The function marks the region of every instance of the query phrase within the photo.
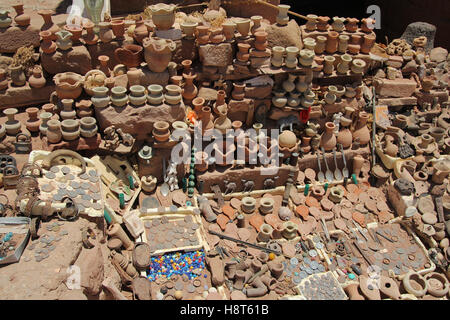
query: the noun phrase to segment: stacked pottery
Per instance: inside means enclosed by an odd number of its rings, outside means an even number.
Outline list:
[[[56,108],[57,109],[55,105],[51,103],[49,103],[42,106],[43,113],[44,112],[48,112],[52,114],[52,117],[50,118],[54,119],[59,120],[59,116],[56,112]]]
[[[160,3],[147,7],[151,10],[152,20],[158,31],[159,30],[169,30],[173,25],[175,21],[175,11],[176,5],[172,4],[168,5],[168,4]]]
[[[42,31],[39,33],[42,39],[42,41],[40,47],[42,51],[46,54],[51,54],[55,52],[57,48],[56,43],[52,41],[52,34],[51,32],[47,30],[48,31]]]
[[[104,43],[108,43],[112,41],[114,37],[114,34],[112,30],[111,29],[111,23],[109,22],[100,22],[99,25],[100,30],[99,32],[99,36],[100,40]]]
[[[285,60],[285,64],[287,68],[296,68],[298,63],[298,61],[297,57],[299,53],[299,49],[296,47],[287,47],[286,49],[286,53],[287,55]]]
[[[30,16],[26,14],[24,14],[23,4],[18,4],[11,6],[15,9],[16,13],[16,17],[14,19],[15,23],[19,26],[24,27],[28,27],[26,26],[30,25]]]
[[[7,28],[11,25],[12,21],[12,20],[9,16],[9,11],[7,10],[0,10],[0,28]]]
[[[251,34],[255,36],[256,33],[259,32],[264,32],[265,30],[265,29],[261,24],[263,17],[258,15],[257,16],[253,16],[250,18],[253,23],[253,24],[251,28]]]
[[[47,123],[46,135],[48,143],[58,143],[62,140],[62,135],[60,121],[55,119],[50,119]]]
[[[197,95],[198,91],[197,87],[193,83],[197,76],[196,74],[188,73],[183,73],[184,82],[184,87],[182,93],[183,98],[188,102],[193,100]]]
[[[120,20],[112,20],[111,23],[111,27],[116,40],[124,40],[125,26],[124,20],[118,19]]]
[[[355,54],[353,55],[359,54],[361,47],[360,43],[361,37],[360,35],[354,34],[352,35],[351,36],[351,40],[349,45],[348,46],[348,50],[351,54]]]
[[[301,93],[296,91],[291,91],[287,100],[287,104],[291,107],[295,108],[295,107],[299,106],[301,101],[299,97],[300,97]]]
[[[41,88],[45,86],[46,84],[46,80],[42,73],[42,70],[40,66],[35,66],[33,69],[33,73],[31,77],[30,77],[28,81],[31,87],[34,88]]]
[[[147,100],[147,97],[145,93],[145,87],[140,85],[134,85],[130,87],[130,92],[131,92],[128,97],[130,102],[133,106],[140,106],[144,105]]]
[[[305,27],[307,31],[315,31],[317,27],[317,22],[318,16],[313,14],[308,14],[307,17],[308,19],[305,25]]]
[[[205,102],[205,99],[201,97],[196,97],[192,102],[192,104],[197,115],[201,115],[200,114]]]
[[[237,29],[241,36],[241,38],[247,38],[249,33],[250,33],[251,21],[250,19],[244,18],[238,18],[236,21]]]
[[[346,20],[346,18],[338,17],[333,17],[333,21],[332,26],[333,30],[337,32],[341,32],[345,29],[345,25],[344,24]]]
[[[368,144],[371,138],[369,129],[367,126],[367,122],[369,118],[369,115],[365,112],[360,112],[359,116],[359,120],[357,125],[353,133],[353,141],[354,141],[359,138],[359,142],[361,146],[364,146]]]
[[[73,43],[74,44],[79,43],[79,41],[82,35],[83,30],[80,26],[76,25],[65,25],[63,29],[69,32],[73,34],[72,35],[71,39]]]
[[[236,27],[237,27],[236,23],[235,23],[231,21],[227,21],[222,24],[223,31],[225,36],[225,40],[228,42],[234,41],[233,40],[235,35]]]
[[[141,77],[143,76],[143,71],[140,69],[133,67],[134,68],[129,68],[127,72],[128,84],[130,87],[136,85],[140,85],[141,81]]]
[[[150,105],[154,105],[155,106],[160,105],[162,104],[164,100],[163,87],[160,85],[156,84],[152,84],[147,87],[149,93],[147,96],[147,100]]]
[[[267,47],[268,44],[267,39],[268,34],[264,31],[259,31],[254,34],[255,38],[254,46],[256,50],[261,51],[265,51]]]
[[[329,31],[328,34],[326,48],[326,52],[329,54],[334,54],[338,49],[338,41],[339,33],[338,33],[334,31]]]
[[[301,104],[304,108],[308,108],[312,106],[314,104],[315,98],[315,93],[310,89],[308,89],[303,95],[303,96],[301,99]]]
[[[283,65],[284,59],[284,55],[286,51],[285,48],[284,48],[280,46],[276,46],[272,48],[272,53],[271,64],[275,67],[280,67]]]
[[[313,50],[305,49],[304,49],[300,51],[300,56],[299,60],[301,65],[305,67],[310,67],[312,64],[314,60],[315,54]]]
[[[22,65],[14,66],[15,65],[10,65],[9,68],[11,80],[13,85],[19,87],[24,86],[26,83],[26,77],[24,73]]]
[[[244,99],[245,97],[245,92],[246,84],[244,83],[233,83],[233,86],[234,88],[232,92],[232,98],[239,101]]]
[[[340,57],[341,59],[340,63],[337,66],[337,72],[344,75],[347,74],[350,69],[350,63],[352,62],[352,58],[350,55],[346,54],[345,54]]]
[[[106,87],[96,87],[94,88],[93,89],[93,94],[94,94],[91,98],[92,103],[93,103],[96,108],[104,108],[108,106],[110,101],[110,98],[108,94],[110,90]]]
[[[127,104],[129,99],[128,100],[127,90],[126,88],[121,86],[116,86],[118,87],[113,87],[111,90],[111,101],[114,106],[118,107],[122,107],[126,105]]]
[[[210,32],[209,39],[210,43],[214,44],[218,44],[223,42],[225,40],[225,36],[223,34],[223,29],[220,27],[213,27],[215,28],[210,28]]]
[[[52,14],[54,14],[54,10],[39,10],[37,13],[43,17],[44,23],[41,28],[40,30],[43,31],[50,31],[52,35],[52,40],[56,40],[57,38],[56,33],[60,30],[59,26],[52,21]]]
[[[193,39],[195,38],[194,35],[196,28],[198,25],[198,23],[196,22],[187,22],[185,21],[180,24],[180,26],[182,31],[185,35],[185,38],[188,39]]]
[[[276,18],[276,20],[277,24],[282,25],[286,25],[289,23],[289,19],[288,12],[290,8],[290,6],[288,5],[284,5],[280,4],[279,6],[278,4],[278,14]]]
[[[325,63],[323,71],[324,71],[324,74],[329,75],[331,75],[332,74],[334,70],[334,66],[335,60],[336,60],[334,56],[325,56],[324,59],[324,63]]]
[[[316,40],[313,38],[307,38],[303,40],[304,45],[304,49],[306,49],[314,51],[315,49],[316,44]]]
[[[60,112],[60,116],[62,120],[71,119],[76,119],[76,111],[72,108],[74,100],[72,99],[62,99],[61,102],[63,106],[63,110]]]
[[[83,34],[83,39],[87,45],[95,45],[98,41],[99,37],[95,34],[94,29],[95,24],[91,21],[88,21],[84,23],[83,26],[85,28],[87,33],[84,36]]]
[[[97,120],[93,117],[85,117],[81,119],[80,120],[80,132],[82,137],[86,138],[90,138],[96,136],[98,131],[98,128],[96,124]]]
[[[320,145],[325,151],[329,151],[333,150],[336,146],[337,141],[336,138],[334,131],[336,126],[333,122],[327,122],[325,125],[325,131],[322,135],[320,143]]]
[[[15,116],[18,112],[19,111],[15,108],[8,108],[3,111],[3,113],[7,116],[7,120],[5,123],[6,134],[14,136],[18,134],[21,130],[21,124],[17,119],[16,121]]]
[[[213,106],[213,110],[215,114],[219,115],[219,112],[218,107],[223,106],[223,105],[227,106],[226,102],[225,101],[226,93],[224,90],[220,90],[217,92],[217,96],[216,101]]]
[[[78,102],[76,102],[76,113],[79,118],[81,118],[94,115],[93,114],[92,105],[92,101],[90,100],[82,100]]]
[[[282,88],[286,91],[284,92],[289,92],[287,93],[294,91],[296,88],[295,79],[296,81],[297,77],[295,74],[288,74],[288,79],[286,79],[282,84]]]
[[[26,128],[31,132],[39,132],[39,127],[41,122],[38,116],[39,109],[34,107],[30,107],[25,110],[28,116],[28,118],[26,122]]]
[[[117,48],[114,52],[116,58],[120,63],[124,65],[128,68],[138,67],[143,61],[143,47],[138,45],[132,44],[126,44],[121,47],[122,48]]]
[[[344,54],[347,52],[348,44],[349,39],[350,41],[350,37],[347,35],[342,34],[342,35],[339,36],[338,52]]]
[[[351,68],[352,73],[359,74],[363,74],[364,70],[366,66],[366,62],[364,60],[360,59],[354,59],[352,63]]]
[[[56,33],[57,38],[56,42],[57,48],[63,51],[65,51],[71,49],[73,44],[71,37],[73,36],[72,33],[66,30],[61,30]]]
[[[167,85],[165,88],[167,92],[164,97],[166,102],[171,105],[175,105],[179,104],[182,100],[182,96],[181,94],[182,90],[179,86],[175,85]]]
[[[170,136],[169,123],[165,121],[158,121],[154,123],[152,133],[156,141],[161,142],[167,142]]]
[[[167,67],[172,58],[172,52],[176,49],[176,45],[174,41],[168,39],[152,38],[146,38],[143,42],[144,50],[145,48],[144,54],[145,60],[148,64],[148,68],[153,72],[160,73],[167,69]]]
[[[8,88],[8,82],[7,73],[5,69],[0,68],[0,91],[4,90]]]
[[[55,120],[50,118],[52,118],[52,113],[48,112],[42,112],[40,115],[41,123],[39,127],[40,133],[44,136],[46,136],[48,128],[48,122],[51,120]]]
[[[331,19],[327,16],[319,16],[317,20],[317,29],[318,31],[327,32],[329,28],[328,21]]]
[[[67,141],[72,141],[78,139],[80,136],[80,129],[79,120],[68,119],[67,120],[63,120],[61,123],[61,130],[63,139]]]
[[[323,54],[326,48],[327,37],[323,36],[317,36],[316,40],[316,44],[314,50],[317,55],[319,55]]]
[[[358,27],[359,20],[355,18],[347,18],[347,24],[345,26],[346,31],[348,32],[352,32],[352,33],[357,31]]]

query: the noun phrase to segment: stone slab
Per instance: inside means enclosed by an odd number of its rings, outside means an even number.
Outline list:
[[[383,79],[378,82],[374,82],[375,89],[377,94],[383,97],[411,97],[415,90],[417,85],[414,80],[404,79],[399,79],[391,80],[387,79]]]
[[[62,51],[58,49],[52,54],[48,54],[44,53],[40,50],[41,56],[41,64],[45,71],[51,74],[54,74],[66,72],[73,72],[84,75],[85,74],[92,69],[92,59],[91,55],[86,47],[82,45],[77,45],[68,50]]]
[[[233,50],[231,44],[227,43],[222,43],[217,45],[213,44],[203,45],[199,47],[199,54],[200,60],[204,66],[221,67],[226,67],[232,63],[233,59]]]
[[[382,98],[378,99],[378,103],[381,105],[386,105],[391,107],[406,106],[413,106],[417,104],[417,98],[413,97],[404,97],[400,98]]]
[[[12,107],[17,107],[30,106],[49,102],[50,96],[55,89],[54,83],[48,80],[46,86],[42,88],[31,88],[28,83],[24,86],[20,87],[14,87],[10,85],[6,91],[0,91],[0,109]]]
[[[15,53],[17,49],[23,46],[29,46],[31,45],[35,48],[39,47],[40,43],[39,29],[31,25],[27,27],[12,26],[8,28],[0,28],[0,53]]]

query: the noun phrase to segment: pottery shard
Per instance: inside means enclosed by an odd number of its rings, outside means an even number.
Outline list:
[[[75,261],[75,265],[79,267],[81,271],[81,286],[83,289],[85,294],[90,295],[95,295],[99,294],[102,288],[102,284],[104,277],[104,270],[103,257],[102,252],[100,246],[92,249],[83,249],[80,254],[76,262]]]
[[[293,46],[297,47],[301,50],[303,46],[300,28],[295,20],[291,19],[287,25],[281,26],[277,24],[273,24],[269,25],[264,24],[265,29],[268,34],[267,39],[269,48],[274,48],[272,47],[279,46],[286,47]]]
[[[217,223],[223,231],[224,229],[225,231],[226,226],[228,223],[229,222],[229,218],[226,216],[222,214],[221,214],[217,216],[216,224]]]
[[[146,105],[138,107],[131,106],[129,105],[119,110],[111,106],[100,110],[96,110],[96,117],[101,130],[113,125],[117,128],[121,128],[124,132],[129,133],[139,140],[144,140],[152,133],[153,125],[156,121],[168,121],[170,124],[176,121],[185,119],[185,111],[184,104],[175,105],[173,106],[162,104],[163,105],[156,107]]]
[[[392,80],[384,79],[381,81],[375,81],[374,83],[377,94],[381,96],[388,97],[407,97],[411,96],[414,92],[416,88],[416,83],[414,80],[404,79],[398,79]]]
[[[41,64],[44,70],[51,74],[54,74],[66,72],[73,72],[84,75],[85,74],[92,69],[92,64],[91,66],[92,59],[90,54],[86,47],[80,45],[72,47],[73,48],[69,50],[63,51],[58,50],[51,54],[46,54],[41,51]]]
[[[447,60],[448,54],[448,50],[444,48],[440,47],[435,47],[437,48],[432,49],[430,53],[430,57],[431,61],[438,63],[443,62],[446,60]]]
[[[222,209],[223,213],[229,217],[230,219],[234,219],[236,213],[235,209],[228,204],[227,204],[222,207]]]
[[[211,271],[211,276],[212,284],[216,286],[219,286],[223,284],[225,280],[224,273],[224,265],[223,261],[219,256],[216,257],[208,259],[208,263]]]
[[[222,43],[217,45],[211,44],[203,45],[199,47],[199,54],[200,60],[204,66],[219,67],[225,67],[232,64],[233,56],[233,50],[231,44],[227,43]]]
[[[247,241],[250,238],[251,234],[250,230],[249,230],[245,228],[241,228],[239,229],[238,230],[238,235],[239,239],[243,241]]]
[[[260,228],[264,223],[264,219],[261,215],[257,214],[253,214],[249,221],[250,225],[252,225],[259,233]]]
[[[18,48],[25,46],[29,46],[31,45],[35,48],[40,45],[40,38],[39,34],[40,30],[31,25],[25,28],[23,27],[16,27],[14,26],[7,29],[3,29],[0,33],[0,53],[15,53]]]
[[[296,253],[296,249],[295,246],[291,243],[283,243],[282,246],[282,250],[284,255],[286,255],[286,257],[290,258],[294,257]]]

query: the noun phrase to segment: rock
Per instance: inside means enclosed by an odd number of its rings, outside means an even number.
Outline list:
[[[413,40],[421,36],[425,36],[427,39],[427,44],[425,47],[426,52],[430,52],[431,49],[434,48],[434,41],[436,32],[436,28],[434,25],[424,22],[415,22],[408,25],[406,29],[400,38],[407,41],[411,45],[413,45]]]
[[[199,54],[200,60],[204,66],[219,67],[226,67],[232,63],[233,57],[233,50],[231,44],[227,43],[222,43],[217,45],[211,44],[203,45],[199,47]]]
[[[389,60],[386,63],[387,66],[390,67],[397,68],[397,69],[402,67],[403,63],[403,57],[399,56],[389,56]]]
[[[216,257],[208,259],[208,263],[210,267],[211,273],[211,280],[213,285],[217,287],[222,285],[223,284],[225,280],[224,271],[224,265],[223,260],[219,257],[221,256],[216,256]]]
[[[103,256],[100,247],[98,247],[91,249],[83,249],[74,265],[78,266],[80,268],[81,276],[81,286],[86,294],[91,295],[98,295],[102,289],[102,284],[104,277],[104,273]]]
[[[58,299],[59,300],[88,300],[88,298],[83,294],[82,290],[68,290],[60,295]]]
[[[175,121],[182,121],[185,116],[185,107],[183,103],[173,106],[164,104],[160,106],[151,106],[147,105],[136,107],[129,105],[125,107],[117,108],[111,106],[100,110],[96,110],[96,115],[100,130],[103,130],[112,125],[116,126],[116,128],[121,128],[124,132],[129,133],[139,140],[147,139],[153,128],[153,124],[157,121],[166,121],[171,124]]]
[[[431,61],[438,63],[446,61],[448,56],[448,50],[444,48],[440,47],[436,47],[438,48],[433,48],[430,53],[430,57]]]
[[[40,51],[41,55],[41,63],[44,70],[51,74],[54,74],[66,72],[73,72],[84,75],[85,74],[92,69],[92,60],[91,56],[89,52],[85,46],[79,45],[80,46],[75,46],[71,49],[66,51],[62,51],[58,50],[51,54],[46,54]]]
[[[27,27],[20,27],[12,26],[7,29],[1,28],[0,31],[0,42],[1,44],[0,49],[0,53],[15,53],[17,49],[23,46],[29,46],[31,45],[35,48],[39,47],[40,43],[39,29],[31,25]]]
[[[394,182],[394,185],[397,189],[402,195],[411,195],[414,191],[414,185],[409,181],[402,178],[400,178]]]
[[[151,84],[158,84],[164,86],[168,84],[169,83],[170,75],[168,70],[167,69],[164,71],[160,73],[153,72],[148,69],[149,68],[144,68],[142,69],[143,73],[140,80],[142,85],[146,87]]]
[[[374,77],[374,78],[378,78],[382,79],[386,78],[386,74],[384,70],[382,69],[378,69],[375,74]]]
[[[374,79],[374,85],[376,89],[377,94],[383,97],[407,97],[411,96],[414,92],[416,88],[416,83],[414,80],[404,79],[400,79],[390,80],[386,79],[380,80]]]
[[[270,25],[264,24],[265,29],[268,34],[267,39],[269,48],[276,46],[286,47],[291,46],[297,46],[300,50],[304,48],[303,47],[301,32],[300,28],[295,20],[290,20],[288,24],[284,26],[282,26],[275,24]]]
[[[224,7],[227,12],[228,16],[241,17],[245,17],[249,18],[255,15],[260,15],[272,23],[276,23],[276,18],[278,14],[278,10],[275,6],[275,8],[267,6],[267,5],[254,2],[239,2],[239,5],[231,1],[231,2],[222,1],[222,7]],[[280,0],[268,0],[264,2],[272,4],[276,6],[280,4]]]
[[[402,72],[405,74],[417,73],[418,71],[418,66],[415,60],[411,60],[402,68]]]
[[[201,88],[200,88],[198,93],[198,97],[204,98],[207,101],[215,101],[217,98],[217,90],[211,88],[203,87]]]
[[[245,97],[247,98],[251,98],[256,99],[256,98],[260,99],[264,98],[268,96],[272,93],[272,86],[268,85],[263,86],[247,87],[245,89]]]
[[[48,80],[48,85],[42,88],[31,88],[28,83],[24,86],[20,87],[9,87],[9,89],[5,91],[0,91],[0,108],[11,107],[17,107],[28,106],[33,104],[44,103],[48,103],[51,94],[55,89],[55,85]]]

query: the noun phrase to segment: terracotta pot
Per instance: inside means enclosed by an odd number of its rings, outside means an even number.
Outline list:
[[[327,37],[323,36],[317,36],[316,40],[316,44],[314,48],[315,53],[318,55],[319,55],[323,54],[326,48]]]
[[[148,90],[149,94],[147,95],[147,99],[150,104],[153,105],[160,105],[163,103],[164,99],[163,88],[161,85],[154,84],[148,86]]]
[[[234,38],[237,25],[233,22],[231,21],[227,21],[223,23],[222,26],[226,41],[232,41]]]
[[[71,41],[75,44],[80,42],[80,37],[81,39],[83,29],[79,26],[75,25],[66,25],[65,24],[64,29],[72,34]]]
[[[175,85],[167,85],[165,88],[167,92],[165,95],[165,102],[171,105],[175,105],[179,104],[182,100],[182,96],[181,94],[182,90],[179,86]]]
[[[0,91],[2,91],[8,88],[8,82],[7,73],[5,69],[0,68]]]
[[[76,111],[77,115],[79,118],[88,117],[93,115],[92,102],[93,101],[87,100],[82,100],[78,102],[76,102]]]
[[[143,74],[143,71],[134,67],[133,68],[129,68],[129,69],[127,72],[128,83],[129,87],[137,85],[140,85],[141,81],[141,78]]]
[[[192,60],[186,59],[181,62],[181,64],[183,67],[183,74],[185,73],[187,74],[194,73],[194,72],[192,68]]]
[[[200,97],[196,97],[198,98],[193,99],[192,104],[194,106],[194,110],[197,114],[198,115],[200,114],[205,102],[205,99]]]
[[[116,58],[120,63],[125,65],[128,68],[138,67],[143,61],[143,47],[138,45],[132,44],[126,44],[120,48],[116,49],[114,53]]]
[[[324,151],[329,151],[333,150],[336,146],[337,141],[334,132],[336,126],[331,122],[327,122],[325,125],[325,132],[322,134],[320,146],[324,148],[326,150]]]
[[[40,133],[45,137],[48,129],[48,124],[49,120],[52,120],[52,113],[48,112],[42,112],[40,115],[41,123],[39,127]]]
[[[234,88],[232,92],[232,98],[235,100],[243,100],[245,97],[245,87],[246,87],[245,83],[233,83],[233,86]]]
[[[41,88],[45,86],[46,84],[46,80],[43,75],[41,67],[37,66],[36,65],[33,69],[33,73],[31,77],[30,77],[28,81],[31,87],[34,88]]]
[[[44,53],[49,54],[51,54],[55,52],[57,48],[56,43],[52,41],[52,33],[49,31],[41,31],[40,34],[41,38],[43,39],[41,43],[40,47]]]
[[[109,61],[110,59],[108,56],[104,55],[100,55],[99,57],[98,55],[98,60],[100,63],[100,69],[108,78],[111,74],[111,72],[108,66]]]
[[[5,28],[5,29],[9,27],[12,23],[12,19],[8,15],[10,11],[6,10],[0,10],[0,28]]]
[[[167,142],[170,136],[169,123],[165,121],[158,121],[154,123],[152,133],[156,141],[161,142]]]
[[[352,73],[357,74],[363,74],[366,66],[366,62],[364,60],[360,59],[355,59],[352,61],[351,68]]]
[[[16,12],[16,16],[14,19],[15,23],[20,26],[23,27],[28,27],[26,26],[30,25],[30,17],[28,14],[24,14],[23,4],[17,4],[12,6],[15,10]]]
[[[211,108],[209,107],[203,107],[200,114],[200,119],[202,123],[202,133],[203,133],[207,130],[212,129],[214,126],[214,121],[213,123],[214,118],[211,112]]]
[[[327,16],[319,16],[317,19],[317,24],[316,26],[318,31],[324,31],[324,32],[328,31],[329,27],[328,21],[331,19]]]
[[[371,138],[370,131],[368,127],[367,126],[367,122],[369,118],[369,115],[365,112],[360,112],[359,116],[359,120],[357,125],[353,133],[353,141],[354,141],[359,138],[359,142],[361,146],[364,146],[368,144]]]
[[[358,30],[358,26],[359,20],[355,18],[347,18],[347,24],[345,26],[346,31],[349,32],[356,32]]]
[[[352,144],[353,136],[351,132],[348,127],[343,127],[339,132],[337,138],[337,142],[342,145],[344,149],[346,149],[350,148]]]
[[[121,20],[112,20],[111,22],[111,26],[113,33],[117,40],[121,40],[124,39],[125,28],[125,24],[124,20],[120,19]]]
[[[250,18],[252,22],[251,33],[251,34],[255,36],[256,33],[259,32],[264,32],[265,30],[265,29],[261,24],[263,17],[258,15],[255,15]]]
[[[326,52],[329,54],[334,54],[338,49],[338,41],[339,33],[338,33],[334,31],[329,31],[328,34],[326,48]]]
[[[78,139],[80,136],[80,131],[79,120],[68,119],[67,120],[63,120],[61,123],[61,130],[63,139],[67,141],[72,141]]]
[[[333,17],[333,21],[332,26],[333,30],[337,32],[341,32],[345,29],[345,25],[344,24],[346,20],[346,18],[340,17]]]
[[[80,122],[80,133],[82,137],[86,138],[90,138],[96,136],[98,131],[98,126],[96,125],[97,121],[94,117],[85,117],[81,119],[80,118],[79,124]]]
[[[54,15],[54,10],[39,10],[37,13],[43,17],[44,23],[42,26],[40,30],[43,31],[47,30],[51,32],[52,36],[52,40],[56,40],[57,38],[56,34],[60,29],[58,25],[53,23],[52,18],[53,13]]]
[[[195,74],[189,74],[183,73],[183,77],[185,82],[182,95],[185,100],[190,101],[194,99],[197,95],[198,91],[197,87],[196,87],[193,82],[195,78],[196,80],[197,75]]]
[[[362,22],[361,26],[361,30],[366,33],[372,33],[374,28],[375,22],[376,22],[375,19],[369,18],[364,18],[360,21]]]
[[[94,45],[98,42],[99,38],[95,33],[94,30],[94,26],[95,26],[93,22],[89,20],[83,24],[83,26],[86,30],[87,32],[84,36],[83,34],[83,39],[87,45]]]
[[[38,116],[39,109],[34,107],[30,107],[25,110],[28,116],[28,118],[26,122],[26,128],[31,132],[39,132],[39,127],[41,122]]]
[[[47,122],[47,127],[46,131],[47,141],[50,143],[58,143],[61,141],[62,137],[60,122],[59,120],[51,119]]]
[[[223,29],[220,27],[213,27],[215,28],[210,28],[210,30],[209,41],[213,44],[217,44],[221,43],[225,40],[225,36],[223,34]]]
[[[110,101],[110,98],[108,94],[109,93],[109,89],[105,87],[95,87],[93,90],[93,95],[91,98],[92,103],[94,104],[95,108],[104,108],[108,106]]]
[[[226,105],[225,99],[226,95],[226,92],[223,90],[218,90],[217,95],[216,101],[213,106],[213,110],[215,114],[218,114],[219,112],[217,109],[219,106]]]
[[[365,54],[369,54],[375,43],[376,37],[376,35],[374,34],[364,35],[364,41],[362,45],[361,44],[361,49],[360,51]]]
[[[77,99],[81,94],[83,89],[82,87],[84,78],[80,75],[73,72],[67,72],[63,73],[59,73],[53,77],[56,87],[56,92],[59,99]]]
[[[338,49],[339,53],[345,54],[347,52],[348,44],[350,37],[347,35],[341,34],[339,37]]]
[[[52,114],[51,118],[57,120],[59,120],[59,116],[56,112],[55,114],[57,108],[56,107],[54,104],[50,103],[42,106],[42,110],[45,112],[48,112]]]
[[[26,77],[24,73],[22,65],[16,66],[14,66],[10,65],[9,68],[11,80],[13,85],[16,86],[20,87],[25,85],[26,83]]]
[[[114,37],[113,31],[111,29],[111,23],[109,22],[100,22],[99,25],[99,36],[100,40],[104,43],[108,43],[111,42]]]
[[[169,30],[173,25],[175,21],[175,13],[176,5],[172,4],[168,5],[169,4],[160,3],[153,5],[148,7],[152,14],[152,20],[158,30]]]
[[[239,61],[243,62],[247,62],[249,60],[250,54],[249,56],[249,51],[251,47],[249,44],[243,43],[239,43],[238,46],[238,50],[239,50],[236,55],[236,59]]]
[[[236,20],[237,29],[240,34],[242,38],[246,38],[250,32],[251,22],[251,20],[246,18],[239,18]]]
[[[176,45],[173,41],[168,39],[152,38],[153,39],[146,38],[143,44],[145,51],[144,56],[150,70],[154,72],[163,72],[167,67],[172,58],[172,52],[176,49]]]
[[[63,110],[60,112],[60,116],[62,120],[71,119],[76,119],[76,111],[72,108],[74,100],[72,99],[62,99],[61,102],[63,106]]]
[[[196,27],[196,37],[198,45],[204,45],[209,43],[209,27],[201,25]]]
[[[145,87],[144,87],[140,85],[134,85],[129,88],[131,92],[128,97],[131,104],[135,106],[140,106],[144,105],[147,100],[147,97],[145,93]]]
[[[144,39],[147,38],[149,33],[146,26],[145,25],[143,20],[139,20],[137,21],[136,22],[136,26],[133,32],[133,37],[138,43],[142,44]]]
[[[214,122],[214,128],[218,130],[223,134],[227,134],[226,133],[227,130],[232,128],[232,124],[231,120],[227,117],[227,106],[226,104],[222,104],[222,105],[218,107],[218,112],[219,116],[218,117]]]

